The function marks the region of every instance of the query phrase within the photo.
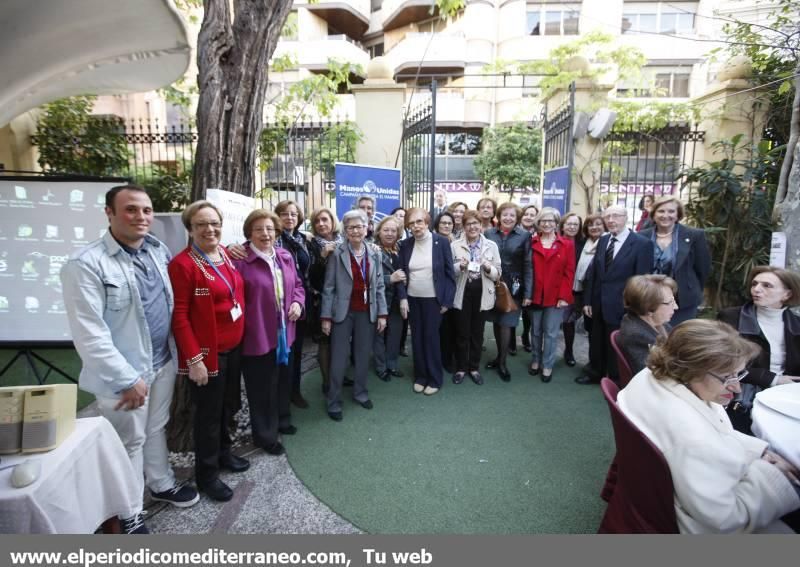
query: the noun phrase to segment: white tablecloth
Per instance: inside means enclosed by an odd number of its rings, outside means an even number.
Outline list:
[[[758,437],[770,443],[770,448],[782,456],[794,465],[800,469],[800,383],[793,383],[768,388],[758,393],[755,398],[752,411],[752,431]]]
[[[56,449],[46,453],[20,454],[1,457],[0,467],[31,459],[41,460],[42,472],[38,481],[24,488],[14,488],[10,481],[13,468],[0,471],[0,533],[92,533],[106,520],[114,516],[130,517],[138,499],[134,489],[134,472],[124,447],[110,423],[103,416],[76,420],[76,430]]]

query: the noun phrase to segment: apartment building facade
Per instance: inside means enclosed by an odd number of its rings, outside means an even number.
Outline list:
[[[701,94],[714,76],[707,55],[719,42],[722,20],[715,15],[723,8],[729,18],[753,8],[754,0],[705,0],[689,1],[635,0],[467,0],[465,8],[451,20],[440,19],[431,0],[318,0],[314,3],[295,1],[289,37],[281,38],[275,56],[292,54],[298,67],[286,73],[271,75],[273,93],[308,73],[324,71],[329,56],[365,66],[373,56],[384,55],[397,83],[407,84],[406,101],[412,106],[428,95],[430,80],[437,79],[437,180],[452,182],[476,181],[471,162],[479,152],[481,132],[486,127],[536,119],[542,110],[537,76],[487,74],[487,70],[499,62],[526,62],[544,60],[554,48],[596,29],[613,36],[620,45],[640,49],[648,60],[642,74],[650,88],[619,83],[613,96],[679,101]],[[353,116],[353,96],[343,93],[337,115]]]

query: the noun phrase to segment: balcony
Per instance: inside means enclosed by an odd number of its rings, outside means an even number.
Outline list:
[[[420,63],[422,64],[422,73],[429,74],[445,74],[462,73],[465,67],[466,41],[463,34],[447,34],[439,32],[435,34],[431,41],[431,33],[408,33],[401,41],[396,44],[386,56],[392,69],[399,80],[408,80],[413,78]]]
[[[325,21],[336,30],[355,38],[360,39],[368,29],[371,11],[370,0],[317,0],[313,3],[295,2],[295,6],[301,6]]]
[[[360,64],[365,70],[369,60],[369,53],[356,42],[345,34],[324,37],[320,39],[304,41],[292,41],[280,40],[272,57],[276,58],[287,54],[297,60],[299,67],[317,72],[327,70],[328,59],[335,59],[353,64]]]
[[[434,3],[433,0],[384,0],[382,4],[382,12],[384,16],[382,25],[385,32],[413,23],[428,19],[435,15],[438,15],[438,7],[431,13],[431,7]]]

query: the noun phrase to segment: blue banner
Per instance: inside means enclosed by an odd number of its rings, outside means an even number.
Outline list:
[[[372,197],[375,201],[375,209],[374,220],[376,224],[385,217],[391,214],[391,211],[400,206],[400,184],[401,174],[400,169],[392,168],[384,168],[337,162],[335,166],[336,188],[335,186],[336,214],[340,220],[347,211],[357,208],[358,199],[363,196]]]
[[[567,210],[567,203],[570,181],[570,169],[568,166],[544,171],[544,178],[542,203],[543,207],[551,207],[557,209],[562,216]]]

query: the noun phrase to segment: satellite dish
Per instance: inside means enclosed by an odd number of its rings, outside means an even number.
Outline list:
[[[602,108],[595,113],[588,125],[588,132],[590,136],[596,139],[604,138],[609,133],[615,122],[617,113],[606,108]]]
[[[578,111],[575,115],[574,118],[572,135],[573,139],[577,139],[582,137],[586,135],[589,125],[590,119],[587,113]]]

